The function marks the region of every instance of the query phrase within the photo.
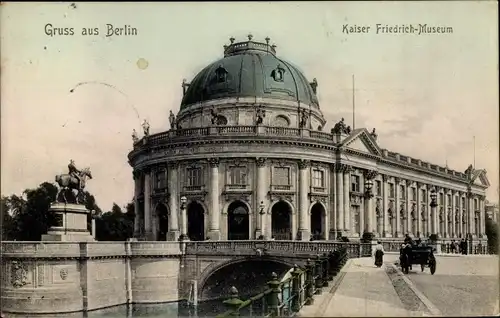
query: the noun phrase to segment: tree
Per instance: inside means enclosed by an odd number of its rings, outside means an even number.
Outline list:
[[[21,196],[13,195],[1,198],[2,220],[2,239],[9,240],[32,241],[39,241],[42,235],[47,233],[48,229],[54,224],[54,215],[49,212],[50,204],[55,201],[58,189],[54,184],[48,182],[44,182],[34,189],[26,189]],[[88,209],[98,214],[102,213],[93,195],[85,191],[86,196],[85,205]]]
[[[486,217],[485,224],[485,233],[487,237],[488,243],[488,250],[493,254],[498,254],[498,226],[493,220],[488,217]]]
[[[124,241],[133,236],[134,224],[134,219],[133,202],[126,205],[126,213],[123,213],[122,209],[114,202],[111,211],[107,212],[96,218],[96,239],[100,241]]]

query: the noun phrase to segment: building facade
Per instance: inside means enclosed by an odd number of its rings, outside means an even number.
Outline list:
[[[486,201],[485,206],[485,210],[486,216],[490,218],[493,222],[498,223],[499,215],[499,207],[498,203],[495,203]]]
[[[135,185],[135,238],[146,240],[174,240],[187,236],[192,240],[223,240],[268,238],[306,240],[314,239],[359,238],[367,231],[383,238],[399,238],[408,233],[416,237],[426,238],[433,233],[444,239],[461,238],[471,235],[476,239],[485,239],[485,191],[489,185],[485,170],[469,168],[463,173],[378,147],[375,130],[352,129],[341,120],[328,132],[323,131],[326,124],[316,96],[318,81],[309,82],[299,69],[276,55],[276,46],[255,41],[250,34],[247,41],[236,43],[232,37],[229,45],[224,46],[224,57],[206,67],[189,83],[182,81],[183,96],[178,115],[170,114],[170,130],[156,134],[149,135],[149,124],[145,122],[143,138],[134,137],[134,146],[128,157],[133,170]]]

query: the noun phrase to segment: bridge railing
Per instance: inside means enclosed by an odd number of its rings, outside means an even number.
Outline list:
[[[336,250],[318,256],[313,260],[308,259],[306,264],[302,269],[295,265],[290,278],[280,282],[276,273],[272,273],[271,279],[267,284],[268,288],[263,292],[246,300],[239,299],[238,290],[233,286],[231,289],[231,294],[230,298],[224,301],[227,311],[217,316],[219,318],[232,316],[289,317],[300,311],[303,306],[312,304],[314,295],[321,294],[323,287],[327,287],[329,284],[338,274],[349,258],[348,249],[345,245]]]
[[[244,255],[254,255],[257,253],[277,255],[295,255],[307,257],[307,256],[327,253],[338,250],[345,247],[350,258],[365,257],[371,256],[371,243],[347,242],[325,241],[303,242],[305,241],[281,241],[245,240],[240,241],[208,241],[186,242],[186,254],[209,255],[222,255],[226,253]]]
[[[458,254],[462,252],[461,250],[460,244],[457,245],[460,247],[453,246],[452,242],[448,241],[440,240],[434,243],[428,241],[424,241],[428,244],[436,247],[437,251],[441,253],[448,254]],[[467,254],[472,254],[476,255],[485,254],[493,254],[490,248],[485,244],[473,243],[472,249],[470,245],[470,241],[467,241]],[[381,242],[386,252],[399,252],[403,240],[402,239],[398,240],[385,240]]]

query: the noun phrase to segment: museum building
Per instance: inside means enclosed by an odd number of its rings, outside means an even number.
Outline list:
[[[149,123],[143,122],[144,135],[140,140],[134,132],[133,150],[128,155],[135,182],[135,217],[134,236],[140,240],[240,240],[263,238],[281,240],[332,240],[344,236],[355,240],[368,231],[382,238],[401,238],[408,232],[411,236],[426,238],[433,233],[444,239],[472,237],[477,240],[485,240],[485,192],[489,185],[485,170],[470,168],[460,172],[378,147],[375,129],[351,128],[340,119],[329,132],[324,131],[326,123],[317,98],[318,83],[315,78],[310,82],[298,68],[277,55],[275,45],[270,45],[268,37],[264,42],[254,41],[250,34],[247,41],[237,42],[231,37],[229,45],[224,46],[224,56],[199,72],[190,83],[182,81],[183,97],[177,116],[170,112],[170,129],[156,134],[149,134]]]

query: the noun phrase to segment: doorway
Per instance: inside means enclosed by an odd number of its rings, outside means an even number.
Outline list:
[[[228,226],[228,240],[247,240],[250,238],[249,233],[249,212],[247,206],[243,202],[239,201],[234,201],[229,205],[228,210],[228,220],[227,218]]]

